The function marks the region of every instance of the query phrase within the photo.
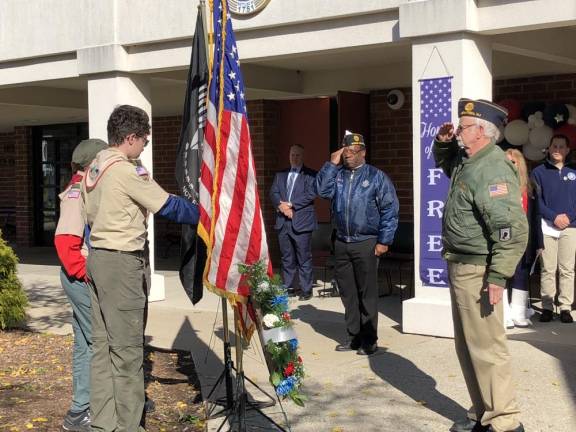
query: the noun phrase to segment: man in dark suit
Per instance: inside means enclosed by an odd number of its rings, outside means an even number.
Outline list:
[[[289,295],[295,295],[293,284],[296,273],[298,273],[301,292],[299,300],[309,300],[312,296],[313,271],[311,247],[312,231],[318,227],[314,207],[314,200],[316,196],[316,190],[315,183],[316,171],[303,166],[304,148],[297,144],[291,146],[289,155],[291,168],[277,173],[274,180],[270,193],[271,200],[277,212],[275,227],[277,231],[282,259],[282,277],[284,285],[288,290]]]

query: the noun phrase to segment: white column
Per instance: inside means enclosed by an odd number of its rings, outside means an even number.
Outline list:
[[[151,93],[149,79],[140,76],[114,73],[100,77],[96,76],[88,79],[89,119],[89,132],[90,138],[100,138],[107,141],[107,121],[115,106],[126,104],[133,105],[145,110],[152,120]],[[164,276],[155,273],[155,258],[154,215],[149,216],[148,238],[150,249],[150,263],[152,274],[152,278],[149,301],[165,300]],[[140,157],[149,172],[153,175],[153,160],[152,156],[153,142],[151,134],[150,142]]]
[[[457,124],[457,102],[462,97],[474,99],[482,98],[492,100],[492,52],[490,43],[485,39],[467,34],[459,33],[422,39],[414,43],[412,49],[412,68],[413,150],[415,245],[415,297],[403,303],[403,332],[449,337],[453,337],[453,330],[449,292],[448,288],[424,286],[420,278],[419,256],[421,247],[426,247],[426,242],[420,238],[420,212],[422,204],[420,200],[421,189],[420,162],[420,101],[419,80],[424,79],[452,76],[452,121]]]

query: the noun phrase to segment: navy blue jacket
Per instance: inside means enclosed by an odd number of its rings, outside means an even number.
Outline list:
[[[303,166],[294,183],[293,189],[290,201],[292,203],[293,217],[291,220],[293,230],[297,232],[309,232],[317,229],[317,221],[314,206],[314,199],[317,197],[315,179],[317,172],[307,167]],[[276,174],[270,192],[270,198],[276,211],[276,216],[275,229],[280,230],[286,222],[291,221],[286,217],[277,209],[281,201],[288,202],[287,179],[291,169],[286,169]]]
[[[571,222],[570,227],[576,227],[576,169],[565,165],[560,170],[549,161],[547,159],[545,162],[534,169],[531,174],[531,178],[534,183],[538,200],[538,210],[542,218],[552,223],[559,214],[567,214]]]
[[[333,217],[336,223],[338,239],[348,243],[362,241],[376,237],[379,244],[391,245],[398,225],[398,217],[399,205],[394,186],[386,174],[373,166],[365,164],[355,170],[351,170],[326,162],[319,172],[316,179],[318,192],[321,197],[331,199]]]

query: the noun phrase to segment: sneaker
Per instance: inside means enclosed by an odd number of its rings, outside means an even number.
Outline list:
[[[462,421],[454,423],[452,427],[448,430],[451,432],[484,432],[489,430],[489,426],[483,426],[479,421],[475,421],[470,419],[467,419]]]
[[[542,322],[549,322],[553,320],[553,313],[551,310],[543,309],[540,316],[539,321]]]
[[[89,432],[91,422],[89,409],[81,412],[76,412],[68,411],[68,412],[63,422],[62,427],[62,431],[79,432]]]
[[[560,314],[560,321],[563,323],[573,323],[574,321],[570,311],[568,310],[562,310]]]

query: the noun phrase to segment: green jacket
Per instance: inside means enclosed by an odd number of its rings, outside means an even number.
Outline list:
[[[503,151],[494,144],[489,144],[469,159],[454,138],[450,143],[435,141],[433,151],[437,167],[441,168],[451,180],[450,188],[443,212],[443,257],[449,261],[481,265],[487,265],[487,281],[504,287],[507,279],[512,276],[519,261],[526,249],[528,237],[528,226],[527,219],[522,207],[518,175],[513,165],[506,157]]]

